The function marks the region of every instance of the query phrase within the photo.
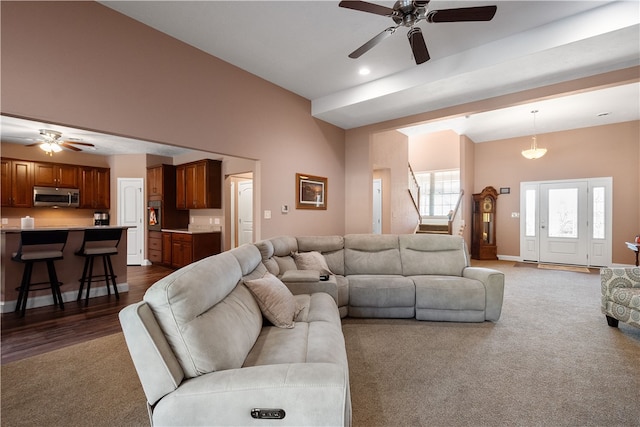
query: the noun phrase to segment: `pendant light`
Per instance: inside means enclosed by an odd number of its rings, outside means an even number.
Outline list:
[[[527,150],[522,150],[522,156],[526,158],[531,160],[540,158],[546,154],[547,150],[546,148],[537,148],[536,114],[539,110],[532,110],[531,112],[534,117],[534,135],[532,138],[531,148]]]

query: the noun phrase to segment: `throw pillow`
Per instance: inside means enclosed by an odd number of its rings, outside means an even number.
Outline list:
[[[326,274],[330,275],[333,274],[330,270],[323,255],[319,252],[315,251],[308,252],[296,252],[292,254],[295,262],[298,269],[303,270],[314,270],[318,271],[322,275]]]
[[[268,319],[273,325],[282,328],[294,328],[294,319],[297,313],[296,301],[290,290],[275,276],[270,273],[266,273],[262,278],[244,281],[244,282],[256,299],[264,317]]]

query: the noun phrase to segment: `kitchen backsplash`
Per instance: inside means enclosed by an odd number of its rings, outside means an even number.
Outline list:
[[[2,219],[1,226],[6,228],[9,227],[13,228],[21,226],[21,218],[28,216],[34,218],[35,227],[68,226],[94,226],[93,210],[85,209],[70,209],[38,208],[2,208],[0,215]]]

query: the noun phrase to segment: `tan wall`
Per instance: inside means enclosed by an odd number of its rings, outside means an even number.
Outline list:
[[[408,150],[409,145],[407,136],[397,131],[390,131],[374,135],[372,139],[372,170],[384,169],[389,179],[383,181],[383,194],[387,194],[383,199],[383,233],[399,234],[411,233],[415,230],[419,217],[408,193],[407,178],[408,169],[407,162],[409,157]]]
[[[281,234],[344,234],[344,130],[312,118],[309,101],[139,23],[95,2],[1,2],[2,70],[2,113],[52,123],[252,159],[259,160],[260,197],[257,218],[263,238]],[[280,213],[280,205],[295,206],[295,176],[297,172],[328,178],[327,211],[290,210],[286,215]],[[272,210],[272,220],[263,220],[263,210]]]
[[[413,168],[414,172],[444,170],[455,169],[460,167],[460,136],[452,131],[448,130],[424,135],[409,137],[409,162]]]

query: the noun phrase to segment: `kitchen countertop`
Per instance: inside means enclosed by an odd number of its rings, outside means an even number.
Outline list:
[[[178,233],[189,234],[194,234],[215,233],[220,233],[221,231],[222,230],[206,229],[194,229],[183,228],[179,229],[161,229],[162,232]]]
[[[22,231],[36,231],[51,230],[74,231],[83,231],[89,229],[126,229],[132,227],[126,226],[53,226],[37,227],[30,229],[23,229],[19,227],[7,227],[5,226],[0,229],[1,234],[12,233],[19,233]]]

